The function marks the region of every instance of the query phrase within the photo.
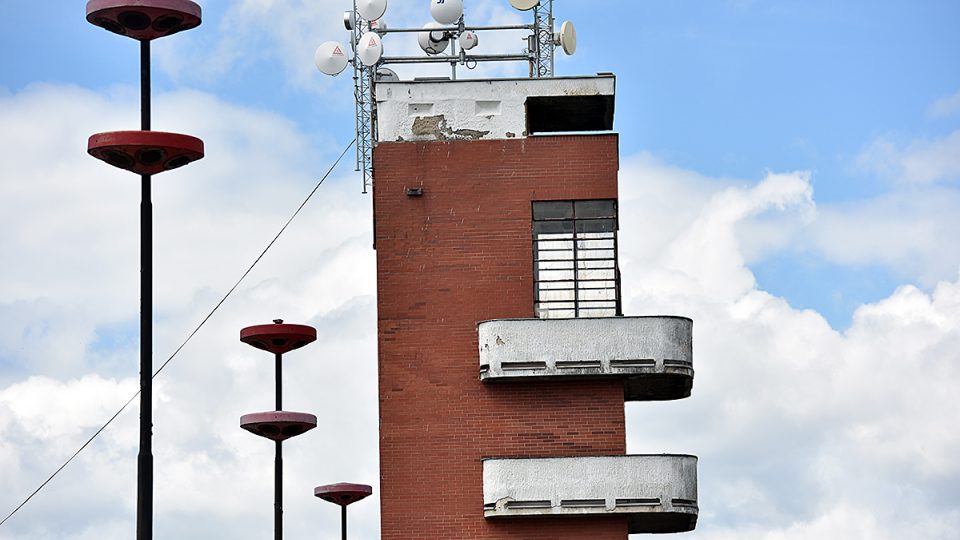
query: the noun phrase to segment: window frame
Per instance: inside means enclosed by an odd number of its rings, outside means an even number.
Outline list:
[[[574,200],[557,200],[531,201],[531,229],[533,264],[533,291],[534,313],[537,318],[577,318],[622,316],[621,289],[617,233],[619,229],[618,204],[617,199],[578,199]],[[572,291],[573,300],[544,298],[543,291]],[[543,272],[562,272],[570,270],[572,278],[551,280],[543,279]],[[608,278],[582,278],[581,273],[611,269],[613,274]],[[588,291],[611,291],[612,298],[584,299],[581,295]],[[569,243],[570,247],[543,249],[541,242]],[[541,256],[545,252],[570,252],[570,258],[555,258]],[[543,268],[543,263],[570,263],[570,268]],[[541,287],[541,283],[562,283],[570,282],[570,288]],[[602,283],[612,282],[613,286],[583,287],[587,282]],[[612,252],[611,256],[588,257],[591,253]],[[540,235],[571,235],[567,238],[541,238]],[[553,317],[549,307],[550,303],[565,305],[555,309]],[[600,245],[589,246],[587,242]],[[607,241],[611,246],[602,246]]]

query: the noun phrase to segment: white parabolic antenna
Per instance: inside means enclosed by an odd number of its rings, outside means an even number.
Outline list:
[[[430,11],[431,16],[439,23],[447,25],[452,24],[457,22],[463,13],[463,0],[431,0]]]
[[[559,42],[564,52],[568,55],[572,55],[575,53],[577,46],[577,41],[575,27],[571,21],[565,21],[562,25],[559,34]]]
[[[383,19],[378,19],[376,20],[370,21],[370,26],[371,30],[377,30],[382,32],[388,29],[387,25]]]
[[[357,55],[363,65],[368,66],[374,65],[379,61],[383,54],[383,46],[380,36],[375,32],[366,32],[360,38],[357,48]]]
[[[510,4],[516,9],[524,11],[532,9],[539,4],[539,0],[510,0]]]
[[[460,36],[458,40],[460,47],[464,50],[470,50],[477,46],[479,42],[479,39],[476,33],[471,31],[464,31]]]
[[[399,82],[400,79],[396,72],[388,68],[381,67],[377,70],[376,75],[376,80],[379,82]]]
[[[387,0],[356,0],[356,8],[362,18],[369,21],[375,20],[381,18],[384,14],[387,8]]]
[[[446,37],[442,31],[426,31],[422,32],[418,32],[417,37],[419,46],[427,53],[433,55],[439,54],[446,50],[449,45],[449,37]],[[427,30],[444,26],[437,22],[428,22],[423,28]]]
[[[348,59],[343,47],[341,44],[335,41],[327,41],[319,46],[315,53],[315,63],[318,69],[326,75],[335,76],[342,72],[348,64]]]

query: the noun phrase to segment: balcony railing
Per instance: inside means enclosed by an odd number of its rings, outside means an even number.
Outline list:
[[[547,516],[624,515],[628,517],[629,533],[667,533],[689,531],[695,529],[698,513],[697,490],[697,457],[687,455],[628,455],[624,456],[544,458],[485,459],[483,465],[484,516],[489,519]]]
[[[646,400],[668,400],[688,397],[691,393],[694,373],[692,359],[692,320],[683,317],[658,316],[654,317],[619,317],[560,319],[502,319],[481,322],[478,326],[479,340],[480,379],[487,383],[564,378],[619,378],[624,380],[625,399],[629,401]]]

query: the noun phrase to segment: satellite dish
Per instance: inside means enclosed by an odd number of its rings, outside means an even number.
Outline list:
[[[470,50],[477,46],[479,42],[479,39],[476,33],[472,31],[464,31],[460,36],[458,41],[461,49],[466,50]]]
[[[378,82],[400,82],[400,78],[396,72],[388,68],[382,68],[377,69],[376,78]]]
[[[373,66],[379,61],[383,54],[383,46],[380,36],[375,32],[370,31],[365,33],[361,36],[357,45],[357,56],[363,65],[368,66]]]
[[[348,59],[341,44],[335,41],[329,41],[320,45],[315,53],[315,63],[318,69],[326,75],[335,76],[342,72],[348,64]]]
[[[419,46],[428,54],[435,55],[442,53],[449,47],[450,38],[442,31],[429,31],[425,32],[418,32],[417,37]],[[428,22],[423,28],[428,30],[444,26],[437,22]]]
[[[573,23],[569,21],[565,21],[562,25],[559,34],[559,38],[558,40],[564,52],[568,55],[572,55],[576,52],[577,44],[576,32]]]
[[[344,26],[347,31],[352,31],[356,26],[356,21],[355,12],[351,11],[345,11],[343,15],[343,22]]]
[[[534,8],[540,3],[539,0],[510,0],[510,3],[514,8],[522,11],[526,11]]]
[[[387,30],[387,26],[383,19],[378,19],[376,20],[370,21],[370,28],[381,33]]]
[[[372,21],[381,18],[384,14],[387,8],[387,0],[356,0],[355,4],[357,11],[364,20]]]
[[[463,0],[432,0],[429,8],[431,16],[439,23],[446,25],[456,23],[460,18],[463,13]]]

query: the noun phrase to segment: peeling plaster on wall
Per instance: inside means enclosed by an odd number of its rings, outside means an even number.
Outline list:
[[[446,118],[442,115],[416,117],[412,127],[413,136],[421,137],[434,138],[438,140],[447,140],[451,139],[460,140],[472,140],[481,139],[491,132],[471,129],[463,129],[453,130],[447,124]]]

